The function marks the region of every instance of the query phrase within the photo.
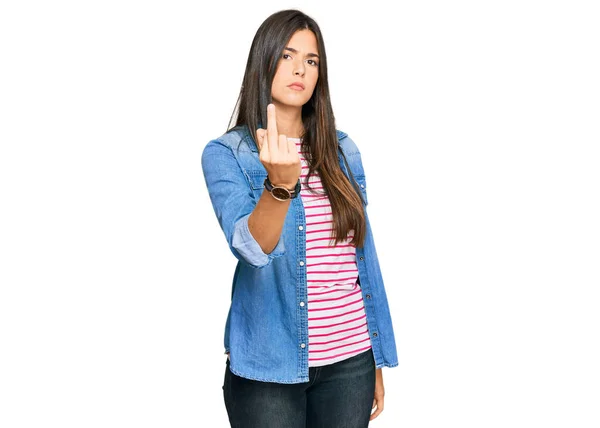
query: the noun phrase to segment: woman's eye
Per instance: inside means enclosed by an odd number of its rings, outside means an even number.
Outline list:
[[[309,64],[313,65],[314,66],[318,66],[318,62],[314,61],[316,60],[309,59]],[[282,57],[284,59],[288,59],[285,57],[290,57],[290,55],[286,53],[287,54],[283,54]]]

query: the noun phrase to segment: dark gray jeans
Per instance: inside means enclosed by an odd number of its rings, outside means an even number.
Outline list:
[[[375,365],[372,350],[370,349],[357,355],[342,361],[321,367],[309,367],[309,382],[294,384],[283,384],[257,381],[237,376],[229,370],[229,359],[226,364],[223,390],[225,403],[230,423],[232,428],[361,428],[368,427],[374,397],[375,381]]]

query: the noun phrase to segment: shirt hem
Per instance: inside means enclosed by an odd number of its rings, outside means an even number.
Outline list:
[[[234,374],[240,377],[244,378],[258,381],[276,383],[291,384],[300,383],[304,383],[309,381],[309,377],[304,377],[298,378],[294,380],[281,380],[270,378],[264,378],[253,376],[244,375],[236,370],[231,368],[231,362],[230,360],[229,370]]]
[[[384,363],[376,365],[376,369],[382,368],[384,367],[393,368],[398,366],[400,364],[397,362],[395,363]]]

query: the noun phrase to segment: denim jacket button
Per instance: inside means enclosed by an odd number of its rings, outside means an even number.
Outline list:
[[[299,264],[300,266],[304,266],[304,262],[302,261],[300,261]]]
[[[367,299],[371,299],[371,295],[369,294],[367,294],[366,297]]]
[[[360,260],[364,260],[364,257],[362,256],[361,255]]]
[[[306,306],[305,305],[305,303],[304,302],[300,302],[299,306],[300,305],[302,307]]]
[[[373,337],[377,337],[378,336],[377,332],[374,332],[373,335]]]
[[[301,348],[305,348],[306,346],[303,342],[300,346]]]
[[[303,226],[301,225],[297,228],[301,231],[303,230]]]

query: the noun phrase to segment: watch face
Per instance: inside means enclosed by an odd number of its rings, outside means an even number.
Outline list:
[[[277,199],[282,200],[286,200],[290,199],[290,192],[283,188],[279,187],[274,187],[271,192],[273,196]]]

